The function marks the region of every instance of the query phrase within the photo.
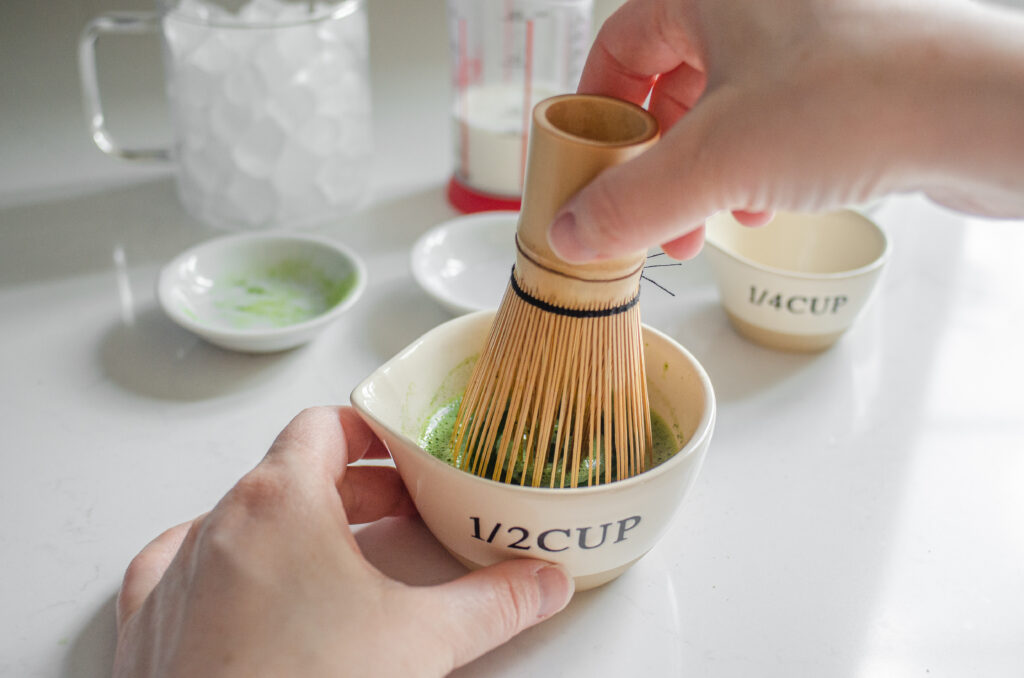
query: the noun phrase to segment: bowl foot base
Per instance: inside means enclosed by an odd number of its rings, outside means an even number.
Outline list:
[[[759,345],[778,350],[793,352],[819,352],[831,347],[842,335],[843,331],[812,335],[798,334],[789,334],[762,328],[745,321],[734,314],[726,311],[733,326],[739,334]]]

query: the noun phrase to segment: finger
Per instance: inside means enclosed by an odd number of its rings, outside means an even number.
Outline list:
[[[693,24],[686,19],[681,3],[670,3],[648,0],[632,0],[623,5],[604,23],[588,55],[577,92],[612,96],[639,104],[644,102],[657,75],[672,71],[682,63],[689,63],[698,68],[702,68],[697,49],[697,42],[690,33],[689,26]]]
[[[338,412],[340,421],[345,433],[348,446],[348,459],[349,463],[362,459],[385,459],[390,458],[388,451],[382,442],[374,433],[354,408],[347,406],[342,406]]]
[[[347,463],[364,458],[388,458],[387,449],[352,407],[318,407],[305,410],[295,417],[279,435],[261,464],[236,486],[234,494],[239,495],[239,486],[246,485],[249,491],[240,499],[250,508],[265,504],[278,504],[274,494],[294,480],[307,487],[330,487],[341,499],[345,518],[351,523],[369,522],[388,515],[414,515],[416,511],[396,471],[388,467],[359,466],[349,467]],[[308,496],[324,498],[321,491]]]
[[[170,528],[162,533],[146,545],[142,550],[130,563],[126,570],[117,600],[117,626],[119,631],[130,617],[137,612],[163,576],[180,547],[188,531],[196,521],[190,521]]]
[[[338,407],[311,407],[302,411],[280,432],[254,473],[259,475],[281,469],[286,473],[296,478],[321,483],[325,479],[332,483],[340,479],[349,461],[349,450]]]
[[[430,604],[436,615],[433,625],[438,635],[453,642],[453,668],[463,665],[507,641],[522,631],[563,609],[568,603],[574,591],[574,581],[562,567],[534,560],[517,560],[505,562],[475,571],[447,584],[419,590],[433,599]]]
[[[347,470],[338,488],[346,514],[351,524],[369,523],[388,516],[407,516],[416,514],[416,509],[404,486],[398,473],[394,468],[385,466],[353,466]]]
[[[757,211],[733,210],[732,213],[736,220],[743,225],[749,227],[759,227],[765,225],[771,221],[774,216],[774,211]]]
[[[663,134],[671,128],[680,118],[694,107],[705,89],[707,81],[706,73],[684,62],[671,71],[660,76],[654,86],[651,96],[649,111],[658,121]]]
[[[663,251],[671,257],[678,260],[684,261],[694,258],[700,251],[703,245],[704,239],[704,227],[700,226],[694,230],[680,237],[666,243],[662,244]]]
[[[263,461],[273,464],[285,460],[294,470],[308,469],[319,477],[341,478],[348,463],[364,458],[385,458],[389,456],[385,447],[352,407],[312,407],[300,412],[277,437]]]

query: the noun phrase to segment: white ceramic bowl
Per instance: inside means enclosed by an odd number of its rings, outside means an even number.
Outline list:
[[[870,299],[888,257],[889,249],[885,233],[867,217],[852,210],[842,210],[825,214],[777,213],[769,224],[756,228],[745,227],[737,222],[729,212],[720,212],[707,221],[705,254],[718,284],[722,304],[733,325],[743,335],[761,345],[788,351],[816,351],[830,347],[853,323]]]
[[[431,297],[454,314],[498,308],[507,285],[515,259],[515,235],[518,213],[513,211],[496,211],[479,213],[456,218],[439,224],[419,238],[411,252],[411,267],[415,280]]]
[[[349,249],[330,239],[308,235],[268,233],[248,233],[214,239],[183,252],[161,270],[157,285],[158,301],[172,320],[214,344],[236,351],[259,353],[285,350],[308,342],[326,326],[338,318],[357,301],[366,284],[366,272],[361,260]]]
[[[471,475],[437,459],[416,445],[429,416],[464,390],[473,360],[480,352],[495,314],[481,311],[449,321],[432,330],[387,362],[354,390],[351,401],[378,436],[383,439],[427,527],[454,556],[469,567],[485,566],[509,558],[534,557],[563,564],[576,579],[578,590],[594,587],[617,577],[655,545],[698,475],[712,434],[716,410],[712,386],[703,368],[685,349],[665,335],[645,326],[644,336],[652,407],[682,440],[679,451],[667,461],[633,478],[600,486],[571,489],[548,489],[510,485]]]

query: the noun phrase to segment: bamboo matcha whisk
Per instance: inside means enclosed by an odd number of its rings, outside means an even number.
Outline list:
[[[605,483],[636,475],[649,465],[652,437],[638,302],[640,278],[647,252],[581,265],[568,264],[557,257],[547,244],[546,229],[566,200],[605,169],[636,156],[656,141],[659,131],[654,117],[633,104],[605,97],[567,94],[540,102],[533,111],[523,202],[516,234],[517,256],[510,280],[485,345],[470,378],[457,415],[452,440],[454,459],[462,469],[497,480],[533,486],[567,487]]]

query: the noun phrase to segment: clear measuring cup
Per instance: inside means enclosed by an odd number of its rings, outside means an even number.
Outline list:
[[[368,58],[368,27],[363,0],[158,0],[156,13],[116,12],[95,17],[85,28],[79,42],[79,63],[87,114],[95,144],[106,153],[126,159],[170,160],[175,163],[179,197],[190,215],[214,226],[236,229],[307,226],[353,208],[364,194],[372,152]],[[106,127],[97,81],[94,50],[97,37],[108,33],[133,34],[156,32],[163,38],[166,83],[174,137],[171,149],[131,149],[120,146]]]
[[[447,0],[453,83],[452,117],[454,122],[455,171],[448,187],[449,201],[464,212],[498,209],[518,209],[522,190],[530,115],[534,104],[553,95],[575,92],[591,41],[593,0]]]

